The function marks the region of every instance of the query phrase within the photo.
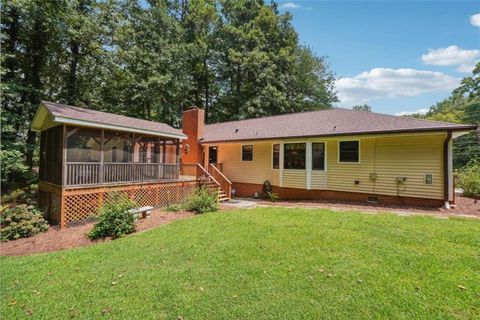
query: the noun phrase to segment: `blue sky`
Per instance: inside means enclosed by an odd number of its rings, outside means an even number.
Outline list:
[[[341,101],[338,105],[344,107],[367,103],[377,112],[395,114],[419,111],[424,112],[427,108],[448,96],[453,88],[457,86],[460,79],[471,74],[472,67],[476,61],[480,61],[480,1],[306,1],[278,1],[282,12],[289,11],[293,16],[293,23],[299,35],[301,43],[310,47],[318,56],[327,56],[332,69],[340,79],[336,83],[339,97]]]

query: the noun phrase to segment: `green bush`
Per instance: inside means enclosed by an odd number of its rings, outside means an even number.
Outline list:
[[[48,230],[48,224],[43,217],[43,213],[34,207],[25,205],[19,205],[11,208],[3,208],[0,214],[0,239],[3,241],[29,237],[33,236],[41,232],[44,232]]]
[[[24,157],[21,151],[15,150],[1,150],[0,153],[1,165],[1,180],[2,188],[12,188],[18,180],[23,180],[23,176],[28,172],[28,167],[24,163]]]
[[[457,179],[458,177],[457,183],[458,187],[462,188],[465,196],[469,197],[480,198],[480,158],[475,158],[465,167],[457,171]]]
[[[10,192],[4,194],[1,199],[3,204],[14,204],[12,205],[21,204],[36,205],[38,197],[38,184],[30,184],[29,186],[20,189],[16,189]]]
[[[93,240],[99,238],[110,237],[113,239],[121,237],[127,234],[133,233],[135,230],[135,224],[136,218],[133,214],[128,212],[131,209],[136,207],[136,204],[123,193],[115,193],[109,196],[109,201],[104,204],[99,210],[98,220],[91,231],[88,233],[88,237]]]
[[[273,192],[268,192],[267,194],[271,202],[275,202],[279,200],[279,198],[278,194],[272,191]]]
[[[192,195],[186,200],[185,208],[190,211],[194,211],[199,214],[216,211],[218,210],[218,196],[216,192],[214,192],[207,188],[202,186],[196,189]]]

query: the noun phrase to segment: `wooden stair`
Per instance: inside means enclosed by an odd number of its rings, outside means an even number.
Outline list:
[[[232,183],[212,164],[210,164],[207,171],[202,165],[196,163],[196,176],[199,181],[200,185],[204,186],[211,190],[212,192],[216,192],[218,196],[218,201],[222,202],[230,200],[231,191],[231,187]]]

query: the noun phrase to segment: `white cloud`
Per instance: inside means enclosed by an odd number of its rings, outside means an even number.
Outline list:
[[[440,91],[449,91],[458,86],[459,79],[445,74],[441,72],[426,71],[404,68],[399,69],[381,68],[375,68],[367,72],[364,72],[353,77],[340,78],[336,82],[336,87],[341,105],[366,103],[373,99],[394,97],[417,96],[426,93]]]
[[[471,16],[470,17],[470,23],[475,26],[480,27],[480,13],[476,14],[475,14]]]
[[[416,114],[426,114],[429,110],[429,108],[422,108],[415,111],[404,111],[396,113],[393,115],[400,116],[404,116]]]
[[[280,4],[280,8],[287,9],[297,9],[303,7],[300,5],[296,4],[293,2],[287,2],[285,3],[281,5]]]
[[[480,57],[480,50],[471,50],[463,49],[457,46],[453,45],[446,48],[433,49],[429,49],[429,52],[427,54],[423,54],[421,58],[424,64],[444,66],[458,66],[456,71],[465,72],[470,72],[473,68],[476,62]]]

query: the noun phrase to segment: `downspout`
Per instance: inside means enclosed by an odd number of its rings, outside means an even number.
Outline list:
[[[444,196],[445,208],[450,210],[449,195],[450,178],[449,171],[449,158],[448,160],[449,152],[449,144],[452,138],[452,133],[451,131],[447,131],[447,135],[444,141],[443,148],[443,155],[444,187]]]

